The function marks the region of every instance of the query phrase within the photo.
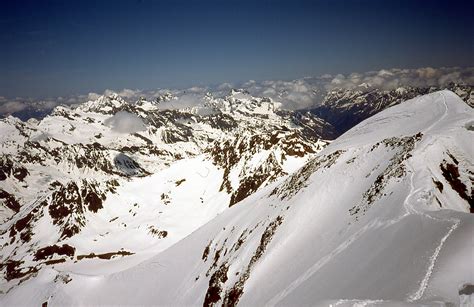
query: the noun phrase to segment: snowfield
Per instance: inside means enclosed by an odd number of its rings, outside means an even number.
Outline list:
[[[135,179],[118,187],[116,193],[106,198],[101,214],[90,214],[80,236],[70,238],[66,241],[77,248],[76,254],[105,253],[121,244],[124,251],[133,250],[136,255],[108,260],[95,258],[43,267],[37,274],[0,295],[0,306],[37,306],[45,302],[50,306],[89,305],[129,305],[194,306],[198,305],[285,306],[472,306],[474,298],[470,285],[474,285],[474,217],[473,213],[474,163],[474,111],[455,94],[446,90],[422,96],[389,108],[358,124],[316,154],[303,159],[289,158],[283,168],[287,174],[267,183],[254,193],[229,208],[229,194],[220,189],[223,170],[202,156],[183,159],[150,176]],[[268,152],[262,151],[237,166],[229,175],[230,184],[235,185],[241,173],[268,159]],[[166,241],[150,241],[148,233],[153,226],[170,232]],[[171,204],[164,210],[155,208],[157,198],[167,201]],[[134,225],[140,229],[130,231],[123,225]]]

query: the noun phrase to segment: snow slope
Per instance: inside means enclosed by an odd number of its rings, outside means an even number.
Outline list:
[[[49,306],[82,305],[211,305],[217,304],[251,306],[278,305],[284,306],[315,305],[353,306],[376,305],[394,306],[415,305],[443,306],[468,301],[473,297],[458,294],[465,284],[474,284],[473,249],[474,218],[469,212],[473,197],[473,137],[474,111],[450,91],[441,91],[410,100],[381,112],[359,124],[328,146],[305,165],[285,179],[270,184],[223,212],[199,229],[154,257],[120,272],[105,274],[99,270],[81,274],[65,267],[46,268],[0,298],[1,305],[37,305],[47,301]]]

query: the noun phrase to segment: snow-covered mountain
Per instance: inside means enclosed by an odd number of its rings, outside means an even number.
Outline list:
[[[336,88],[327,92],[320,105],[310,109],[310,112],[332,124],[336,131],[335,135],[337,136],[345,132],[363,120],[389,107],[413,98],[419,96],[434,92],[443,89],[438,87],[422,87],[404,86],[389,90],[380,88],[367,86],[367,84],[363,84],[353,88],[348,89],[340,88]],[[473,86],[461,84],[451,83],[444,87],[454,92],[470,106],[474,108],[474,93]]]
[[[451,91],[435,92],[391,107],[362,122],[328,145],[320,136],[335,127],[311,113],[281,111],[271,99],[253,97],[242,91],[232,91],[226,98],[210,98],[205,105],[185,110],[160,110],[160,103],[144,101],[128,104],[115,94],[71,108],[59,107],[42,121],[31,120],[25,123],[10,117],[0,122],[2,151],[0,178],[3,222],[1,228],[2,305],[38,305],[46,302],[48,306],[81,305],[284,305],[408,305],[412,304],[445,305],[472,302],[474,278],[472,234],[474,230],[473,207],[473,150],[474,111]]]
[[[263,187],[296,170],[328,143],[319,136],[317,131],[325,131],[328,124],[311,114],[306,115],[307,122],[303,128],[291,113],[277,114],[278,105],[269,99],[253,97],[243,92],[234,90],[226,97],[217,99],[207,95],[206,104],[182,110],[160,109],[160,103],[175,99],[170,94],[152,102],[141,100],[131,105],[114,93],[73,107],[56,107],[52,114],[39,121],[31,118],[27,123],[10,116],[0,122],[1,137],[0,176],[0,218],[1,270],[2,274],[1,291],[5,292],[48,266],[60,263],[76,263],[81,267],[95,266],[93,259],[124,257],[124,263],[135,264],[172,245],[226,209]]]

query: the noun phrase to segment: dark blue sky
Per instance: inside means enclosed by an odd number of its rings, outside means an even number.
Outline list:
[[[474,42],[473,1],[423,1],[419,0],[339,1],[164,1],[135,0],[127,1],[45,1],[0,0],[0,96],[45,97],[102,91],[106,89],[176,87],[246,81],[250,79],[289,79],[312,75],[358,72],[391,67],[410,68],[429,66],[473,66]]]

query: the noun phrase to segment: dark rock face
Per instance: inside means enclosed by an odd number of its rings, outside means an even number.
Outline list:
[[[5,279],[8,281],[15,279],[19,279],[24,278],[30,276],[38,271],[39,270],[35,267],[22,267],[23,261],[8,260],[4,263],[0,265],[0,270],[3,270],[5,267]]]
[[[384,190],[391,180],[399,180],[405,176],[406,170],[405,161],[411,157],[411,153],[415,147],[416,143],[422,139],[422,133],[418,133],[412,136],[402,137],[395,137],[383,140],[383,141],[376,144],[369,150],[372,151],[380,146],[384,146],[393,151],[392,156],[386,168],[378,175],[373,183],[367,191],[363,195],[363,201],[349,210],[350,215],[355,216],[356,220],[362,215],[366,213],[375,201],[385,196]]]
[[[84,179],[80,184],[72,181],[64,185],[60,184],[59,188],[53,193],[49,201],[45,201],[43,205],[48,206],[48,212],[53,220],[53,224],[59,226],[61,229],[61,237],[62,239],[71,237],[79,232],[81,227],[85,225],[84,213],[87,209],[92,212],[96,212],[102,208],[102,203],[106,198],[105,193],[98,190],[94,182],[90,183]]]
[[[149,234],[150,234],[160,239],[165,238],[168,236],[168,231],[164,230],[161,230],[153,226],[149,226],[148,228],[149,230]]]
[[[246,239],[259,227],[259,223],[251,230],[245,229],[236,241],[231,247],[227,247],[228,237],[223,241],[220,246],[217,242],[213,248],[215,253],[212,262],[205,276],[210,276],[208,287],[203,304],[203,306],[214,306],[218,305],[227,306],[236,306],[244,292],[244,287],[251,274],[253,268],[264,254],[268,245],[272,240],[278,228],[283,222],[283,217],[279,215],[270,221],[261,225],[262,230],[259,243],[256,247],[251,247],[253,252],[247,264],[243,267],[243,271],[236,274],[240,277],[232,284],[228,285],[228,272],[233,259],[242,245],[246,244]],[[211,250],[211,246],[213,242],[211,241],[204,251],[201,259],[206,263]]]
[[[7,192],[0,188],[0,203],[1,203],[10,209],[15,212],[19,212],[21,206],[17,199],[16,200],[15,196]]]
[[[224,131],[230,131],[235,128],[237,127],[237,123],[230,115],[226,114],[218,113],[219,114],[214,114],[206,118],[206,122],[213,128],[218,129],[220,129]]]
[[[11,243],[13,243],[16,235],[18,231],[20,234],[20,239],[24,242],[29,242],[31,238],[32,234],[31,228],[26,226],[30,226],[30,223],[33,217],[33,216],[30,212],[29,214],[22,218],[17,221],[10,229],[9,235],[11,239]]]
[[[323,168],[328,168],[332,165],[337,162],[338,158],[345,152],[341,150],[339,150],[334,152],[327,155],[318,156],[312,159],[307,163],[299,170],[291,176],[281,185],[273,190],[270,195],[276,195],[282,200],[291,198],[299,192],[299,191],[307,186],[307,182],[310,176],[314,173]]]
[[[260,240],[260,243],[255,251],[246,268],[238,280],[226,293],[223,304],[225,306],[237,306],[241,296],[244,292],[244,287],[246,282],[250,276],[252,269],[265,252],[269,243],[270,243],[274,236],[278,227],[283,223],[283,217],[277,215],[277,218],[268,224],[263,233]]]
[[[0,155],[0,181],[6,180],[8,177],[12,177],[20,181],[23,181],[28,174],[28,170],[24,167],[13,162],[11,157],[10,157],[6,155],[2,155],[1,157]]]
[[[133,255],[134,253],[122,250],[122,251],[113,252],[100,254],[91,253],[87,255],[78,255],[76,260],[89,259],[95,258],[109,260],[115,257],[120,256],[122,257],[125,256]]]
[[[35,254],[34,260],[45,260],[50,257],[54,255],[54,254],[67,256],[69,257],[73,257],[75,252],[75,248],[67,244],[63,244],[62,246],[54,245],[45,247],[37,250]]]
[[[114,157],[114,164],[117,170],[122,174],[126,176],[141,176],[150,174],[145,170],[134,160],[130,157],[122,153],[120,153]]]
[[[223,179],[221,190],[231,193],[230,207],[231,206],[251,195],[259,188],[267,183],[272,182],[286,174],[283,169],[281,161],[286,159],[287,156],[302,157],[315,152],[314,148],[308,140],[298,131],[277,130],[271,132],[247,136],[239,137],[220,143],[216,143],[214,147],[210,148],[209,152],[213,158],[213,162],[224,170]],[[230,182],[229,176],[231,171],[241,163],[245,163],[250,160],[252,156],[259,152],[268,150],[272,152],[254,168],[250,166],[244,166],[239,177],[239,184],[237,188],[233,189]],[[282,154],[278,157],[274,155],[277,150]]]
[[[245,177],[241,180],[238,188],[232,193],[229,206],[232,206],[238,202],[246,198],[257,191],[266,181],[270,182],[274,181],[282,176],[286,174],[280,165],[277,161],[273,153],[272,153],[265,162],[258,167],[254,173]]]
[[[90,169],[96,171],[101,171],[108,174],[114,174],[114,169],[109,160],[107,153],[108,149],[96,142],[91,144],[75,144],[62,146],[46,152],[58,163],[67,163],[75,166],[79,169]]]
[[[453,190],[457,192],[457,194],[467,202],[469,206],[471,213],[474,213],[474,188],[469,192],[465,184],[461,181],[460,177],[460,173],[458,165],[459,165],[458,161],[453,157],[452,158],[454,163],[450,163],[445,160],[440,164],[440,168],[443,176],[450,185]]]
[[[227,274],[228,268],[227,264],[222,264],[220,268],[213,273],[209,281],[209,286],[207,290],[203,304],[204,307],[215,306],[221,299],[221,295],[223,291],[221,286],[228,280]]]

